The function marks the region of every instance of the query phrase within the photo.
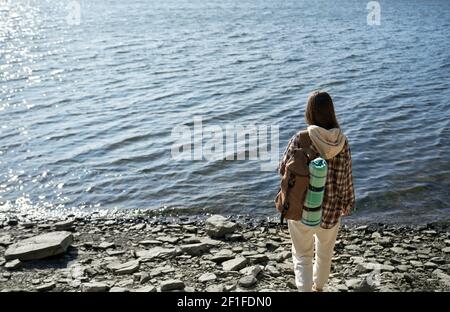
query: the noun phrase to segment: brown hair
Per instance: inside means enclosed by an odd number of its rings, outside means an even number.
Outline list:
[[[331,96],[327,92],[321,91],[315,91],[308,97],[306,109],[305,114],[305,119],[308,125],[315,125],[326,129],[339,128],[339,124],[336,117],[333,102]]]

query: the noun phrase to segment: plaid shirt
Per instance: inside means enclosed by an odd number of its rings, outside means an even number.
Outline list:
[[[351,214],[355,208],[355,197],[353,183],[351,153],[347,138],[343,148],[340,153],[331,159],[327,159],[328,169],[323,202],[322,205],[322,218],[321,227],[327,229],[332,228],[338,221],[341,216],[346,216]],[[285,151],[279,166],[279,175],[284,176],[285,168],[287,163],[293,155],[295,149],[300,148],[300,135],[298,133],[291,138]]]

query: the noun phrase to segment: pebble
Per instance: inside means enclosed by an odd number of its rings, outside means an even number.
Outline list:
[[[8,270],[15,270],[21,267],[22,266],[22,262],[20,260],[16,259],[8,262],[7,261],[4,267]]]
[[[36,287],[36,290],[39,291],[46,291],[51,290],[56,287],[56,283],[55,282],[51,282],[49,283],[43,284]]]
[[[224,286],[220,284],[218,285],[211,285],[206,288],[206,292],[223,292],[224,290]],[[229,289],[228,291],[230,291]]]
[[[183,290],[185,287],[185,285],[183,281],[176,279],[171,279],[173,280],[169,280],[163,281],[160,285],[161,291],[179,290]]]
[[[249,288],[251,287],[257,283],[257,279],[252,275],[248,275],[239,279],[239,285],[245,288]]]
[[[82,284],[82,291],[85,292],[103,292],[107,291],[108,287],[106,283],[102,282],[90,282],[88,283]]]
[[[216,280],[217,278],[217,276],[213,273],[205,273],[201,275],[198,280],[199,282],[204,283]]]

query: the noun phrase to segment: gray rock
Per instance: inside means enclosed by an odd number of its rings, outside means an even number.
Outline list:
[[[355,251],[359,251],[362,249],[358,246],[353,244],[349,245],[346,245],[345,248],[347,250]]]
[[[445,253],[450,253],[450,247],[446,247],[441,250]]]
[[[110,267],[112,271],[116,274],[120,275],[121,274],[130,274],[134,273],[139,270],[139,261],[137,260],[133,260],[125,263],[114,265]]]
[[[157,241],[158,240],[162,242],[166,242],[172,244],[176,244],[180,239],[179,237],[163,236],[159,237],[157,237]]]
[[[434,269],[438,267],[438,265],[432,262],[429,261],[425,263],[424,266],[425,268],[430,269]]]
[[[97,247],[99,249],[104,249],[113,248],[115,247],[115,243],[111,242],[104,242],[100,243]]]
[[[67,220],[60,222],[54,224],[55,229],[58,231],[64,231],[73,229],[75,220],[73,219],[69,220]]]
[[[13,239],[11,235],[8,234],[0,236],[0,246],[7,246],[12,244],[13,243]]]
[[[268,255],[262,254],[258,254],[256,255],[251,255],[247,257],[250,262],[254,264],[263,263],[268,261],[269,260],[267,256]]]
[[[133,230],[138,231],[142,230],[146,228],[146,224],[144,223],[140,223],[142,224],[137,224],[131,227],[130,226],[130,230]]]
[[[390,265],[384,264],[382,264],[377,267],[374,268],[379,269],[383,272],[393,272],[395,269],[395,267]]]
[[[407,265],[400,265],[396,266],[396,269],[401,272],[408,272],[411,268],[411,266]]]
[[[400,247],[391,247],[390,250],[397,254],[404,255],[402,254],[407,254],[408,252],[408,251]]]
[[[111,292],[128,292],[130,291],[126,288],[120,287],[113,287],[108,291]]]
[[[415,267],[423,267],[423,263],[419,261],[411,260],[410,259],[410,264],[414,266]]]
[[[141,245],[162,245],[162,242],[158,240],[143,240],[138,243]]]
[[[21,267],[22,263],[20,260],[16,259],[11,261],[10,261],[5,264],[5,269],[10,270],[15,270]]]
[[[372,282],[366,278],[362,280],[357,287],[354,287],[354,290],[357,292],[372,292],[376,290],[376,288],[374,287]]]
[[[206,231],[206,232],[210,237],[215,238],[221,238],[225,236],[227,234],[233,234],[236,229],[237,225],[226,218],[220,215],[213,215],[205,221]]]
[[[206,288],[206,292],[222,292],[224,291],[224,287],[221,283],[220,285],[211,285]]]
[[[152,278],[155,277],[165,274],[170,273],[175,271],[175,269],[173,267],[169,266],[166,266],[162,267],[158,267],[150,271],[150,275]]]
[[[237,271],[241,269],[246,265],[248,260],[246,258],[242,257],[236,257],[236,258],[223,262],[222,265],[224,271]]]
[[[240,270],[240,273],[247,276],[252,276],[257,277],[257,276],[263,269],[263,267],[259,265],[254,265],[256,266],[252,266],[244,268]]]
[[[72,233],[64,231],[52,232],[31,237],[18,242],[18,243],[12,245],[6,250],[4,255],[6,260],[18,259],[23,261],[28,260],[36,260],[60,254],[66,252],[67,248],[73,241],[73,237]]]
[[[291,289],[298,289],[296,284],[295,279],[289,279],[287,283],[286,284],[287,287]]]
[[[337,291],[342,292],[346,292],[348,291],[348,287],[346,285],[340,284],[336,286]]]
[[[147,286],[146,286],[139,288],[135,289],[134,292],[156,292],[157,290],[155,286],[149,285]]]
[[[439,282],[443,287],[445,292],[450,290],[450,276],[439,269],[435,269],[432,273],[432,276],[436,277],[439,281]]]
[[[378,232],[373,232],[371,236],[372,239],[376,240],[381,238],[381,234]]]
[[[281,275],[280,271],[275,267],[271,265],[267,265],[265,268],[265,269],[269,275],[274,276],[276,277]]]
[[[185,286],[184,282],[180,280],[173,279],[171,280],[167,280],[162,282],[160,286],[161,290],[162,291],[181,290],[182,290],[186,287]]]
[[[215,254],[210,258],[208,259],[210,260],[217,263],[221,263],[227,260],[233,259],[235,257],[235,253],[233,251],[226,249],[224,249]]]
[[[213,273],[206,273],[202,274],[199,278],[198,281],[202,283],[213,281],[217,279],[217,276]]]
[[[115,256],[124,254],[127,252],[124,250],[115,250],[107,249],[106,252],[109,256]]]
[[[88,283],[82,284],[82,291],[85,292],[104,292],[108,290],[108,287],[106,283],[100,282],[92,282]]]
[[[200,242],[200,243],[189,244],[187,245],[183,245],[180,247],[182,252],[194,256],[199,256],[207,252],[211,249],[212,246],[209,244],[204,242]]]
[[[71,277],[74,279],[79,279],[85,275],[86,267],[77,264],[71,267]]]
[[[236,241],[240,241],[244,240],[244,239],[243,235],[238,233],[233,233],[235,234],[226,234],[225,237],[226,240],[234,242]]]
[[[289,251],[285,251],[278,253],[275,259],[277,262],[281,262],[292,257],[292,253]]]
[[[141,259],[142,262],[150,261],[157,258],[171,258],[176,256],[180,254],[182,250],[175,248],[165,248],[161,247],[157,246],[159,247],[154,247],[148,250],[141,250],[136,252],[137,257]]]
[[[38,291],[47,291],[51,290],[56,287],[56,283],[54,282],[51,282],[47,283],[37,286],[36,289]]]
[[[359,279],[349,279],[345,281],[345,285],[350,289],[354,289],[359,287],[358,286],[361,284],[361,280]]]
[[[22,225],[21,226],[26,229],[29,229],[36,226],[36,222],[24,222],[20,224]]]
[[[257,279],[252,275],[247,275],[249,276],[245,276],[239,279],[239,284],[240,286],[245,288],[249,288],[253,286],[257,283]]]
[[[140,284],[144,284],[150,280],[151,279],[151,275],[150,274],[146,272],[142,272],[140,276],[140,281],[139,279]]]

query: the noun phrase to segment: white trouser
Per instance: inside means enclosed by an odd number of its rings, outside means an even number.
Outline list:
[[[312,291],[313,281],[317,288],[322,289],[326,283],[330,273],[332,256],[337,235],[340,225],[340,220],[332,229],[324,229],[319,226],[315,227],[309,227],[298,221],[288,220],[288,226],[292,242],[292,254],[296,284],[299,291]],[[314,243],[315,241],[316,256],[313,269]]]

